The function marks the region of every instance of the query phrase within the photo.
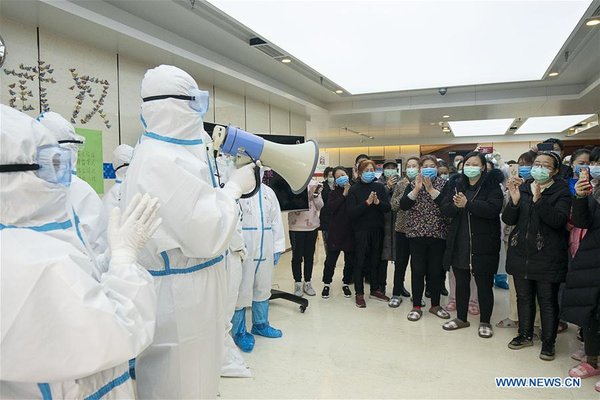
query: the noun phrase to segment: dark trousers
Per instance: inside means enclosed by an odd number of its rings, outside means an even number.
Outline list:
[[[600,320],[592,320],[590,325],[582,329],[583,332],[584,346],[586,356],[600,356]]]
[[[396,248],[396,254],[394,270],[394,277],[393,296],[401,296],[401,288],[404,283],[406,270],[410,256],[410,249],[409,240],[403,232],[395,232]]]
[[[305,282],[311,281],[314,260],[314,256],[318,230],[312,231],[290,231],[290,240],[292,248],[292,271],[295,282],[302,282],[302,262],[304,262],[304,278]]]
[[[411,262],[411,277],[413,302],[413,306],[420,307],[425,285],[425,278],[427,278],[427,282],[431,297],[431,303],[432,307],[439,306],[442,283],[443,261],[443,256],[445,248],[445,240],[425,237],[419,238],[409,238]]]
[[[517,305],[519,321],[519,334],[530,338],[533,334],[533,329],[536,311],[535,305],[536,296],[539,305],[540,311],[542,342],[549,344],[554,344],[556,339],[559,319],[559,313],[558,294],[560,283],[555,283],[543,282],[514,277],[515,289],[517,296]]]
[[[324,264],[323,283],[327,284],[331,284],[334,274],[337,261],[341,252],[341,251],[328,250],[326,256]],[[344,285],[350,285],[354,271],[354,253],[344,251],[344,259],[343,278],[342,280]]]
[[[493,287],[494,279],[494,273],[475,273],[474,277],[477,288],[480,313],[480,323],[490,323],[494,301]],[[456,281],[456,301],[457,317],[463,321],[467,321],[468,313],[468,307],[471,293],[470,288],[471,272],[467,269],[453,268]]]
[[[372,230],[355,232],[356,246],[355,257],[354,280],[356,295],[364,295],[364,276],[369,277],[370,288],[371,294],[380,289],[379,282],[380,275],[383,233],[383,229]]]

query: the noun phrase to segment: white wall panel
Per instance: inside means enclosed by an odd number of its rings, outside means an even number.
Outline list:
[[[143,131],[143,127],[140,119],[141,107],[141,83],[146,70],[154,66],[147,64],[143,64],[129,58],[119,55],[119,78],[121,133],[121,143],[129,144],[134,147]]]
[[[246,98],[246,130],[253,133],[262,134],[270,134],[269,108],[269,104],[247,97]]]
[[[290,115],[289,111],[273,106],[270,107],[271,129],[271,133],[281,135],[290,135]]]
[[[306,136],[307,125],[306,122],[306,117],[303,115],[298,114],[294,113],[291,113],[291,135],[300,136]]]
[[[245,129],[246,127],[245,119],[244,96],[224,90],[219,88],[215,88],[214,100],[215,110],[215,122],[221,124],[230,124]]]

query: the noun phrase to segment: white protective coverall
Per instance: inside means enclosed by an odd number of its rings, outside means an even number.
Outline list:
[[[254,339],[246,330],[245,313],[245,307],[252,306],[252,333],[272,338],[281,337],[282,332],[271,327],[268,321],[268,301],[271,295],[272,279],[274,267],[276,263],[275,254],[280,255],[285,249],[285,236],[280,207],[276,196],[271,188],[263,184],[255,195],[247,199],[240,199],[240,205],[242,209],[243,235],[248,254],[243,266],[243,276],[235,314],[232,322],[233,326],[232,331],[235,343],[245,352],[253,351]]]
[[[138,261],[154,276],[158,299],[157,326],[153,344],[137,358],[137,387],[140,398],[180,399],[185,398],[213,398],[217,396],[219,379],[223,358],[223,340],[225,332],[225,299],[227,287],[226,254],[239,218],[238,198],[229,191],[218,187],[214,173],[214,160],[208,155],[207,146],[212,139],[203,129],[202,115],[191,107],[189,101],[175,98],[166,98],[158,100],[147,100],[142,105],[142,122],[146,131],[137,145],[122,188],[122,209],[136,193],[148,193],[160,200],[162,224],[141,253]],[[189,74],[173,66],[162,65],[146,72],[141,87],[142,98],[166,95],[188,96],[198,85]],[[252,181],[251,171],[247,174]]]
[[[133,156],[134,148],[126,144],[120,144],[113,152],[113,166],[116,176],[115,184],[111,188],[102,198],[103,208],[104,215],[110,215],[111,210],[116,207],[119,207],[121,196],[121,191],[122,183],[125,179],[127,170]]]
[[[83,143],[78,146],[72,141],[83,141],[82,137],[76,134],[73,126],[64,118],[60,114],[51,111],[40,114],[37,119],[47,128],[53,133],[55,138],[61,146],[72,150],[73,176],[70,188],[70,202],[75,212],[78,228],[91,247],[91,250],[97,255],[103,254],[107,248],[107,240],[106,235],[108,219],[103,213],[103,208],[102,201],[93,188],[85,181],[76,175],[76,169],[78,149]]]
[[[225,331],[223,364],[221,371],[221,376],[226,377],[250,377],[252,376],[238,347],[236,346],[230,333],[232,326],[231,320],[235,311],[242,279],[242,264],[248,255],[242,234],[242,215],[240,214],[237,226],[229,247],[229,252],[227,256],[227,270],[228,284],[227,297],[225,301],[225,320],[226,326]],[[216,162],[218,166],[218,173],[221,183],[226,183],[229,176],[235,168],[233,157],[223,154],[216,158]]]
[[[135,264],[110,263],[99,282],[91,277],[94,266],[90,257],[75,231],[72,216],[67,211],[68,187],[40,179],[34,171],[0,173],[0,294],[1,341],[0,346],[0,398],[7,399],[114,398],[131,399],[134,395],[127,362],[151,343],[155,325],[156,299],[152,278],[144,269]],[[35,164],[38,146],[58,145],[51,132],[29,116],[0,104],[0,164]]]

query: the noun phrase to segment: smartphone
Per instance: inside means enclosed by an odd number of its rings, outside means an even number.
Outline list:
[[[590,177],[588,168],[581,168],[579,172],[579,180],[584,181],[589,181],[589,177]]]
[[[536,145],[539,152],[550,152],[554,150],[554,144],[552,143],[540,143]]]
[[[491,146],[484,146],[479,148],[480,153],[485,154],[492,154],[494,150],[495,149]]]
[[[518,178],[519,176],[519,165],[517,164],[511,164],[509,167],[509,177],[512,178]]]

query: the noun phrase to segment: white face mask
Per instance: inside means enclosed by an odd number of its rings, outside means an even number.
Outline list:
[[[333,185],[335,181],[336,180],[332,177],[328,177],[327,180],[328,184]]]

